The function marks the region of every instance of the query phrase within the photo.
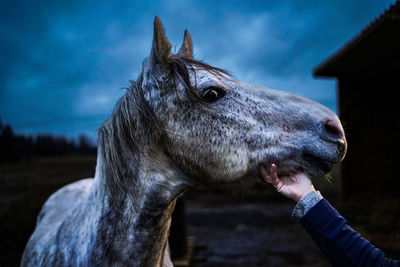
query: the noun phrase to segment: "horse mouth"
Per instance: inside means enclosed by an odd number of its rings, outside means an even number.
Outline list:
[[[303,172],[312,178],[323,177],[330,173],[334,167],[338,163],[332,160],[324,159],[315,155],[309,154],[303,154],[301,159],[295,160],[281,160],[271,161],[264,163],[259,164],[259,169],[263,165],[269,171],[271,164],[273,163],[277,164],[278,169],[277,170],[279,176],[291,176],[299,172]],[[260,175],[261,180],[265,182],[265,179]]]
[[[310,154],[306,154],[302,156],[304,160],[308,166],[304,166],[304,169],[307,173],[308,171],[311,176],[323,176],[331,172],[335,164],[335,163],[329,160],[323,159],[319,157]]]

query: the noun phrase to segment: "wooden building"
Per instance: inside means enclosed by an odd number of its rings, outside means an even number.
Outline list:
[[[395,3],[343,47],[315,69],[313,73],[315,77],[336,77],[338,85],[338,112],[344,126],[348,141],[348,152],[342,166],[342,199],[347,199],[362,193],[374,194],[374,196],[400,196],[400,0]]]

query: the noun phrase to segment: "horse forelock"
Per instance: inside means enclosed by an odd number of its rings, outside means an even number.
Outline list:
[[[161,91],[174,93],[177,97],[178,100],[181,100],[179,89],[179,85],[183,86],[186,99],[196,104],[201,104],[205,106],[209,106],[208,103],[203,100],[199,93],[195,79],[192,80],[192,76],[196,77],[196,72],[204,70],[209,73],[209,74],[218,78],[225,78],[231,75],[227,70],[212,66],[201,61],[189,58],[179,55],[172,55],[168,58],[168,62],[164,65],[158,65],[149,67],[148,60],[143,65],[143,70],[137,81],[138,84],[140,84],[144,91],[148,94],[156,93]]]

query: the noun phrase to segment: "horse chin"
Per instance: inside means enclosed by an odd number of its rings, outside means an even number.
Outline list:
[[[336,164],[331,161],[322,159],[315,156],[309,155],[304,155],[302,159],[294,160],[288,160],[278,161],[272,162],[277,165],[277,172],[279,177],[288,177],[300,172],[304,172],[311,178],[321,178],[327,176],[331,172],[333,168]],[[266,167],[268,172],[272,163],[261,163],[260,166],[262,165]],[[265,182],[264,178],[259,174],[260,179]]]
[[[330,173],[332,170],[335,164],[334,162],[316,157],[311,155],[304,155],[304,160],[305,162],[304,167],[304,171],[310,176],[314,178],[319,177],[323,177]]]

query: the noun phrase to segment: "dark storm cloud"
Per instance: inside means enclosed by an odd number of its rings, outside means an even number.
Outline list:
[[[114,18],[124,12],[110,12],[110,7],[105,4],[93,9],[89,3],[81,2],[77,5],[73,2],[30,2],[3,2],[1,27],[2,37],[1,55],[3,62],[1,72],[1,113],[4,119],[9,121],[19,128],[35,131],[35,127],[43,131],[56,131],[60,133],[76,130],[76,117],[81,116],[79,104],[86,105],[81,103],[82,95],[96,100],[96,93],[105,93],[103,84],[111,84],[114,78],[120,78],[118,74],[123,73],[121,62],[113,61],[114,57],[107,57],[107,48],[114,45],[112,28],[110,32],[106,30],[112,27]],[[120,88],[127,84],[121,82],[119,86],[109,87],[109,96],[114,96],[118,94]],[[97,91],[86,92],[90,82]],[[65,127],[69,120],[72,128]],[[102,107],[97,107],[96,111],[102,112]]]
[[[388,0],[348,1],[154,1],[83,1],[2,1],[0,5],[0,54],[2,61],[0,65],[0,114],[5,122],[10,122],[18,131],[64,133],[71,136],[82,132],[94,136],[98,126],[110,113],[115,101],[123,92],[122,88],[129,85],[128,80],[136,78],[140,71],[142,61],[149,53],[152,37],[152,23],[155,15],[159,15],[175,48],[180,46],[184,29],[188,28],[193,37],[195,56],[209,63],[232,71],[237,78],[270,87],[296,92],[312,98],[334,109],[335,105],[335,83],[312,79],[312,69],[357,33],[392,2]]]

